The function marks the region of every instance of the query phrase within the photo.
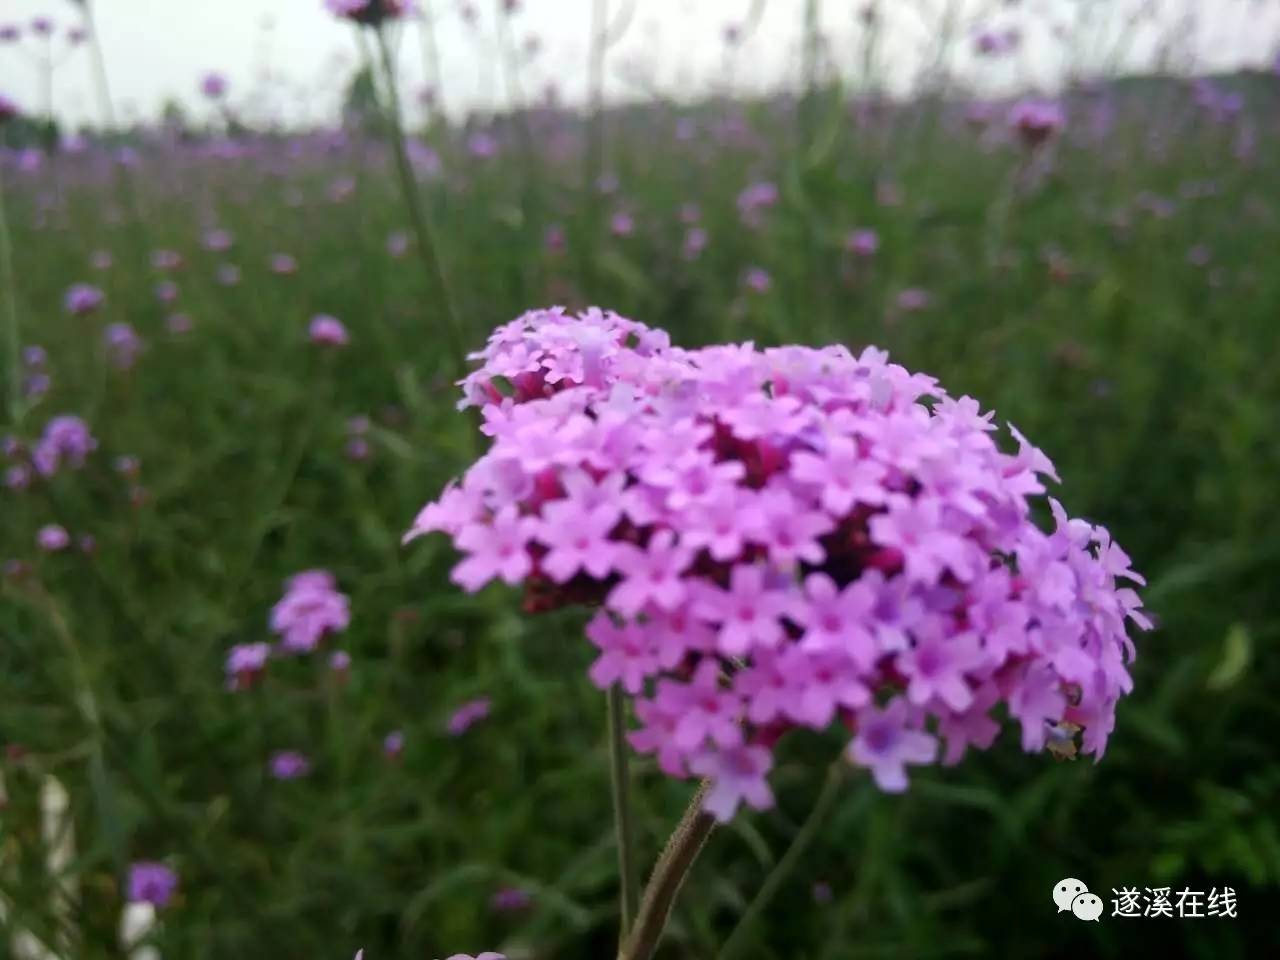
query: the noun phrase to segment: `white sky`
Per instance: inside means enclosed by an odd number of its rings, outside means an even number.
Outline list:
[[[220,70],[231,79],[231,106],[253,117],[279,116],[292,123],[331,118],[359,55],[352,28],[331,18],[320,0],[95,0],[115,99],[125,115],[153,116],[165,99],[178,98],[198,117],[210,112],[197,95],[198,78],[208,70]],[[884,24],[883,74],[897,90],[907,88],[931,58],[941,14],[952,2],[963,8],[966,24],[1021,25],[1028,39],[1016,60],[996,64],[974,60],[965,41],[949,62],[967,83],[990,88],[1053,87],[1076,56],[1096,65],[1123,47],[1126,68],[1150,64],[1163,43],[1170,42],[1182,68],[1217,69],[1272,63],[1280,36],[1280,0],[879,0]],[[684,98],[718,90],[731,76],[735,91],[757,91],[797,80],[804,0],[766,0],[760,26],[729,62],[721,37],[725,24],[741,21],[754,0],[636,0],[637,11],[623,39],[610,51],[607,89],[612,99],[641,96],[647,86]],[[26,30],[33,16],[49,16],[62,28],[52,48],[64,61],[54,73],[53,96],[56,112],[73,123],[98,119],[87,50],[68,52],[63,32],[76,21],[78,7],[68,0],[0,0],[0,24],[17,23],[26,34],[19,44],[0,45],[0,88],[31,112],[43,110],[46,95],[37,58],[45,47]],[[474,0],[482,15],[478,27],[467,27],[459,13],[460,0],[423,0],[434,16],[443,62],[444,103],[452,113],[505,105],[507,95],[497,55],[497,0]],[[554,80],[565,103],[584,99],[591,0],[523,0],[523,9],[511,23],[516,43],[537,35],[542,49],[522,70],[523,86],[533,96]],[[824,26],[837,62],[851,70],[857,62],[861,34],[855,14],[864,0],[820,0]],[[400,60],[406,90],[421,89],[424,73],[419,31],[415,26],[401,37]],[[1154,8],[1123,45],[1124,23],[1143,5]],[[1053,24],[1059,25],[1069,42],[1054,38]],[[611,10],[626,6],[628,0],[608,0]]]

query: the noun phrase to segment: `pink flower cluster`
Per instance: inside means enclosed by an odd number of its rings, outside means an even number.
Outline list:
[[[303,654],[314,652],[326,636],[346,630],[350,623],[350,607],[348,597],[337,590],[336,579],[326,570],[310,570],[296,574],[286,582],[284,595],[273,608],[270,615],[270,627],[280,638],[278,653]],[[276,652],[268,642],[256,642],[236,645],[229,650],[224,664],[227,688],[233,691],[248,690],[265,670],[270,659]],[[345,670],[349,665],[349,656],[337,650],[331,659],[332,669]]]
[[[281,637],[281,646],[285,651],[293,653],[306,653],[314,651],[326,634],[344,631],[350,624],[350,610],[348,597],[337,590],[335,577],[325,570],[310,570],[295,575],[287,581],[285,594],[272,610],[270,618],[271,629]]]
[[[725,821],[742,803],[768,808],[773,745],[789,730],[843,725],[851,735],[847,756],[888,792],[906,789],[908,765],[958,762],[969,747],[988,748],[997,735],[996,706],[1018,722],[1028,752],[1080,738],[1080,750],[1100,757],[1113,726],[1116,702],[1133,686],[1125,664],[1135,656],[1125,620],[1149,629],[1137,593],[1117,580],[1143,582],[1105,529],[1072,519],[1050,498],[1053,528],[1045,532],[1033,520],[1032,501],[1056,475],[1048,458],[1011,427],[1017,452],[1001,452],[992,420],[971,397],[951,398],[928,376],[910,373],[877,349],[717,346],[692,351],[672,347],[666,333],[594,308],[574,317],[558,309],[531,312],[496,330],[464,384],[463,406],[480,406],[491,448],[418,517],[405,539],[443,530],[464,555],[451,577],[470,592],[495,579],[524,586],[530,612],[576,603],[599,607],[586,632],[600,653],[589,674],[602,689],[618,683],[633,698],[640,724],[630,741],[671,776],[711,778],[707,809]]]
[[[64,468],[78,469],[83,467],[88,457],[98,446],[87,425],[81,418],[71,415],[62,415],[53,418],[49,421],[32,454],[32,463],[40,476],[51,477]]]

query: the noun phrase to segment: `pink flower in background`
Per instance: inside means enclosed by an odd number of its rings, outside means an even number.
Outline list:
[[[130,865],[127,882],[127,897],[130,903],[149,903],[161,909],[169,904],[177,890],[178,878],[174,870],[163,863],[148,861],[137,861]]]
[[[877,349],[723,346],[683,351],[664,333],[594,307],[575,317],[558,308],[527,313],[496,330],[463,383],[463,406],[480,406],[490,449],[418,517],[406,538],[444,531],[464,554],[452,577],[469,591],[496,579],[523,584],[529,612],[580,604],[598,608],[586,634],[599,653],[588,674],[598,687],[618,685],[634,698],[639,727],[628,738],[672,777],[709,776],[708,810],[723,820],[741,806],[768,807],[774,743],[789,731],[843,728],[849,757],[889,792],[907,788],[907,767],[937,763],[943,738],[947,764],[994,741],[999,708],[1021,727],[1025,750],[1081,730],[1081,751],[1100,756],[1111,731],[1116,702],[1132,688],[1127,621],[1149,629],[1136,592],[1117,581],[1143,582],[1102,528],[1071,519],[1051,500],[1055,529],[1041,530],[1032,507],[1056,474],[1048,458],[1012,429],[1016,452],[1003,453],[993,436],[996,427],[972,398],[951,399],[928,375],[912,374]],[[458,732],[473,719],[464,706],[449,725]]]
[[[873,256],[879,251],[880,241],[878,234],[872,229],[858,229],[851,232],[846,238],[845,246],[847,250],[857,256],[866,258]]]
[[[564,227],[559,224],[551,224],[545,229],[543,243],[544,248],[549,254],[556,255],[564,254],[567,244],[567,237]]]
[[[372,456],[372,447],[367,437],[360,435],[353,435],[348,438],[344,448],[344,454],[349,461],[356,462],[364,462]]]
[[[169,279],[158,284],[155,289],[156,299],[163,305],[171,305],[177,300],[180,294],[180,290],[177,284]]]
[[[610,221],[610,229],[613,235],[620,237],[630,236],[635,231],[635,224],[633,216],[629,213],[624,211],[620,211],[613,214]]]
[[[682,247],[682,257],[688,261],[693,261],[699,258],[701,254],[708,244],[709,238],[707,231],[699,226],[692,226],[686,232]]]
[[[404,749],[405,739],[404,735],[402,731],[396,730],[386,735],[383,741],[383,752],[388,758],[395,759],[399,758],[402,754]]]
[[[208,72],[200,80],[200,91],[207,98],[211,100],[221,100],[226,95],[228,88],[226,76],[218,72]]]
[[[171,271],[183,267],[183,257],[179,252],[168,249],[159,249],[152,252],[151,257],[152,264],[155,269],[163,271]]]
[[[260,642],[249,644],[241,644],[232,647],[228,654],[225,665],[225,671],[227,678],[227,689],[235,691],[248,689],[264,670],[271,653],[270,644]]]
[[[990,28],[983,28],[974,35],[974,47],[977,54],[982,57],[997,58],[1010,54],[1017,49],[1021,41],[1021,32],[1016,28],[1010,27],[1002,30]]]
[[[929,307],[932,301],[931,295],[926,291],[920,288],[906,288],[899,293],[896,299],[896,305],[899,310],[909,313],[919,312]]]
[[[175,313],[166,318],[166,328],[171,335],[180,336],[187,334],[193,329],[193,322],[190,316],[184,313]]]
[[[83,467],[88,456],[98,445],[85,422],[77,416],[63,415],[50,420],[35,447],[32,456],[32,462],[39,474],[45,477],[51,477],[64,468],[78,469]]]
[[[34,472],[27,464],[18,464],[6,468],[4,476],[4,483],[7,488],[16,491],[22,491],[29,488],[34,479]]]
[[[761,295],[768,293],[772,286],[772,279],[770,275],[764,268],[756,266],[748,269],[743,278],[743,285],[751,292]]]
[[[337,347],[346,346],[349,342],[349,335],[344,325],[335,317],[325,314],[321,314],[313,317],[310,322],[308,334],[311,342],[318,345]]]
[[[350,622],[349,599],[337,590],[336,579],[325,570],[311,570],[297,574],[287,581],[284,597],[271,609],[270,629],[280,636],[282,649],[292,653],[305,653],[314,651],[325,637],[346,630]]]
[[[497,912],[516,912],[526,909],[532,904],[533,898],[529,892],[519,887],[505,887],[495,892],[490,899],[490,908]]]
[[[133,366],[144,347],[143,342],[133,327],[125,323],[111,323],[104,330],[104,341],[110,361],[118,370],[128,370]]]
[[[478,131],[469,137],[467,143],[467,149],[470,155],[478,159],[489,159],[497,155],[499,151],[498,141],[490,134],[484,131]]]
[[[233,238],[230,232],[219,228],[214,228],[205,232],[202,240],[204,248],[211,252],[225,252],[233,246]]]
[[[12,24],[0,25],[0,43],[13,43],[17,41],[21,38],[21,29],[18,25]]]
[[[409,242],[409,236],[404,230],[397,230],[388,235],[386,246],[388,254],[394,258],[398,259],[404,256],[408,250]]]
[[[271,256],[270,265],[271,272],[280,275],[291,275],[297,271],[297,262],[295,258],[288,254],[281,253]]]
[[[31,31],[38,36],[47,37],[53,33],[54,27],[52,20],[46,17],[41,16],[34,18],[31,22]]]
[[[451,736],[459,736],[464,733],[476,723],[488,716],[491,710],[491,700],[487,697],[482,697],[465,703],[454,710],[446,724],[446,729]]]
[[[311,772],[311,761],[303,754],[294,750],[284,750],[274,753],[271,757],[269,763],[269,770],[272,777],[278,780],[287,781],[298,779],[305,777]]]
[[[101,306],[105,299],[102,290],[89,284],[78,283],[71,286],[64,296],[64,306],[67,313],[77,316],[82,316],[94,312]]]
[[[764,214],[778,203],[779,195],[778,187],[773,182],[763,181],[748,186],[740,193],[736,202],[740,218],[745,225],[754,229],[762,225]]]
[[[222,263],[217,268],[215,274],[215,278],[219,285],[227,287],[237,286],[241,278],[241,272],[239,267],[233,264],[227,263]]]
[[[1029,98],[1018,101],[1011,109],[1008,116],[1008,124],[1018,135],[1026,146],[1033,149],[1041,146],[1060,133],[1066,124],[1066,115],[1061,105],[1057,101]]]
[[[70,543],[70,537],[65,528],[56,524],[50,524],[40,528],[36,537],[37,546],[44,552],[60,552],[66,549]]]

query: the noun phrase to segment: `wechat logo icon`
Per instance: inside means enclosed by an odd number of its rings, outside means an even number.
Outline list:
[[[1059,913],[1069,911],[1080,920],[1097,922],[1104,909],[1101,898],[1089,892],[1086,884],[1074,878],[1067,878],[1058,882],[1053,889],[1052,895]]]

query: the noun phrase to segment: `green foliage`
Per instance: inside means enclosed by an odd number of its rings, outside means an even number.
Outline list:
[[[12,192],[22,341],[48,347],[55,390],[12,429],[29,441],[53,412],[81,412],[103,444],[85,471],[3,498],[0,555],[34,563],[34,578],[6,583],[0,613],[0,737],[9,746],[0,827],[12,921],[51,934],[35,807],[41,775],[53,771],[69,785],[77,824],[83,958],[112,957],[123,866],[132,859],[166,859],[181,872],[182,896],[164,913],[163,956],[196,957],[427,957],[492,948],[520,957],[601,957],[613,948],[616,885],[601,695],[588,684],[580,616],[524,617],[506,589],[467,598],[449,583],[450,550],[437,539],[401,548],[400,533],[474,451],[475,416],[456,413],[439,312],[412,260],[388,257],[384,238],[408,223],[386,166],[347,153],[303,157],[282,179],[261,165],[145,155],[139,182],[148,219],[140,230],[115,220],[126,206],[67,172]],[[1280,520],[1276,505],[1280,277],[1267,258],[1279,243],[1280,168],[1237,162],[1220,130],[1178,129],[1154,152],[1133,117],[1101,149],[1062,144],[1048,172],[1029,177],[1015,151],[988,150],[958,128],[921,133],[910,114],[863,127],[834,122],[824,103],[812,146],[792,149],[794,118],[752,106],[750,149],[701,139],[670,143],[670,115],[639,111],[613,130],[611,165],[638,230],[622,238],[594,237],[574,158],[540,165],[541,223],[522,206],[528,157],[465,160],[463,144],[439,144],[446,174],[425,187],[472,342],[530,305],[597,302],[668,330],[689,346],[724,339],[875,344],[1017,424],[1056,460],[1068,510],[1106,524],[1147,575],[1160,630],[1140,639],[1133,695],[1121,705],[1109,754],[1097,765],[1023,755],[1011,730],[989,754],[918,774],[908,795],[883,797],[858,777],[759,929],[753,958],[1265,956],[1265,899],[1280,887],[1280,760],[1277,756]],[[711,958],[803,819],[839,740],[789,740],[777,776],[780,809],[718,832],[687,884],[662,956]],[[266,616],[288,574],[329,567],[352,598],[353,626],[336,640],[354,659],[345,683],[318,658],[274,661],[261,687],[238,695],[224,689],[223,658],[231,644],[267,639]],[[1239,920],[1157,921],[1058,917],[1048,894],[1062,876],[1080,877],[1105,899],[1119,886],[1236,887]],[[692,789],[636,765],[642,858],[652,860]],[[182,251],[181,306],[196,322],[187,338],[166,334],[147,249]],[[66,318],[59,301],[97,247],[115,252],[100,316]],[[150,343],[134,372],[111,371],[99,343],[104,323],[130,321]],[[757,232],[740,224],[734,198],[762,175],[777,181],[783,199]],[[34,531],[50,521],[96,537],[96,553],[36,556]],[[353,333],[349,349],[328,355],[306,344],[306,321],[317,311],[342,317]],[[1213,180],[1217,193],[1181,201],[1170,219],[1143,214],[1138,195]],[[443,732],[451,708],[481,694],[493,697],[493,715],[456,740]],[[269,779],[266,758],[283,747],[310,753],[315,774],[292,784]],[[711,243],[698,261],[683,260],[679,208],[698,202]],[[372,460],[345,459],[345,418],[372,415]],[[850,228],[877,229],[881,252],[859,262],[842,249]],[[202,251],[199,232],[210,216],[237,237],[231,254]],[[494,913],[489,897],[509,884],[533,894],[527,911]],[[141,502],[109,465],[123,453],[141,458]],[[753,264],[773,275],[769,294],[744,294],[740,276]],[[895,296],[912,285],[931,292],[928,310],[902,313]],[[566,229],[565,255],[531,247],[552,222]],[[296,276],[272,276],[266,262],[278,250],[299,258]],[[372,110],[372,79],[361,74],[347,102]],[[327,188],[339,176],[355,177],[354,198],[333,203]],[[222,259],[244,268],[238,288],[213,282]],[[404,757],[385,759],[381,739],[403,729]],[[596,264],[594,289],[578,289],[583,251]],[[1213,251],[1208,268],[1187,265],[1194,244]],[[814,902],[816,881],[831,885],[831,902]],[[876,202],[892,182],[902,202]]]

